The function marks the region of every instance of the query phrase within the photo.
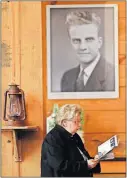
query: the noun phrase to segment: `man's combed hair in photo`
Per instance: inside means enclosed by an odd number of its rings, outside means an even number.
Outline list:
[[[77,25],[89,24],[93,24],[97,25],[99,31],[99,27],[101,23],[101,19],[96,13],[85,11],[73,11],[69,13],[68,13],[66,17],[66,20],[65,25],[66,23],[69,29],[70,26]]]
[[[56,121],[57,124],[61,125],[63,120],[72,120],[77,114],[81,114],[82,109],[81,108],[79,105],[73,104],[67,104],[63,106],[59,109],[57,116]]]

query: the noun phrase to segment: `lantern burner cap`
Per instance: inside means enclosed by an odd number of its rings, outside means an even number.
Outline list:
[[[16,84],[17,83],[12,82],[8,85],[11,86],[20,86]]]

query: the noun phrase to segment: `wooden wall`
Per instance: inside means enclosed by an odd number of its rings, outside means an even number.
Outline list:
[[[23,137],[22,144],[22,157],[23,161],[20,163],[14,161],[14,150],[12,132],[2,132],[2,176],[40,176],[40,153],[43,136],[43,99],[42,76],[42,23],[41,2],[32,2],[2,2],[2,43],[4,44],[2,49],[3,53],[3,64],[8,60],[10,61],[10,67],[3,66],[2,71],[2,103],[4,100],[4,91],[7,89],[8,83],[15,79],[15,82],[21,86],[25,93],[26,105],[27,116],[26,125],[38,125],[40,129],[37,133],[30,133]]]
[[[118,99],[84,100],[47,100],[47,74],[46,67],[47,63],[46,50],[46,5],[51,3],[43,2],[25,1],[23,2],[2,2],[2,100],[2,104],[4,101],[4,93],[9,83],[13,80],[22,87],[25,93],[27,116],[26,125],[39,125],[39,131],[35,133],[28,133],[22,140],[22,152],[23,162],[14,162],[14,149],[12,132],[2,132],[2,176],[40,176],[40,158],[41,144],[46,132],[46,117],[51,111],[54,103],[58,103],[60,106],[66,103],[78,103],[84,108],[85,112],[85,129],[84,127],[85,134],[84,138],[86,147],[92,156],[96,153],[96,149],[99,144],[115,134],[119,135],[120,141],[120,146],[114,150],[116,158],[125,157],[125,104],[125,92],[126,88],[125,83],[125,68],[126,64],[125,61],[126,57],[125,48],[125,22],[126,18],[125,13],[125,2],[120,1],[104,2],[107,4],[118,4],[119,12],[119,67],[120,73],[119,77],[120,85],[119,87],[120,91],[120,96]],[[103,177],[104,176],[125,176],[125,161],[113,161],[103,162],[101,161]],[[73,2],[60,2],[56,4],[70,4]],[[1,125],[5,125],[4,120]],[[92,2],[93,3],[101,3],[103,2]],[[88,2],[83,1],[84,4]],[[79,4],[83,2],[77,2]],[[98,176],[102,176],[102,175],[95,175]]]

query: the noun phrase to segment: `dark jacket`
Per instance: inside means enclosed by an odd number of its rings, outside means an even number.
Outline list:
[[[41,177],[91,177],[93,176],[93,172],[100,172],[100,164],[98,164],[95,168],[90,170],[88,167],[87,160],[85,160],[79,151],[78,148],[82,151],[87,158],[90,159],[90,155],[89,154],[85,149],[82,141],[78,134],[72,135],[62,127],[58,125],[56,125],[46,136],[42,145],[41,162]]]
[[[108,63],[105,59],[101,57],[99,61],[93,71],[85,86],[81,87],[83,88],[79,90],[80,89],[76,88],[76,81],[78,77],[80,70],[80,66],[77,67],[69,70],[66,72],[64,74],[61,80],[61,91],[64,92],[77,92],[82,91],[80,92],[87,91],[85,92],[96,91],[114,91],[115,89],[115,73],[114,66]]]

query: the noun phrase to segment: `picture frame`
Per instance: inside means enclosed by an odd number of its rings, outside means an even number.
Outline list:
[[[46,9],[47,35],[46,37],[47,41],[47,89],[48,99],[88,99],[119,98],[119,73],[118,50],[118,6],[115,4],[98,4],[94,5],[88,4],[84,4],[80,5],[47,5]],[[70,90],[70,89],[61,90],[61,84],[62,76],[68,71],[78,66],[78,60],[76,59],[76,55],[74,50],[72,47],[69,37],[67,29],[66,21],[66,17],[68,13],[73,11],[85,11],[96,14],[100,17],[101,21],[100,29],[100,36],[102,36],[103,44],[100,50],[100,56],[104,56],[106,62],[100,69],[99,74],[100,78],[102,76],[101,73],[102,71],[106,70],[106,63],[110,63],[112,73],[109,77],[111,82],[105,84],[106,89],[101,89],[96,87],[97,81],[90,76],[87,82],[88,84],[90,77],[93,82],[86,90],[82,91],[77,91],[74,89]],[[69,84],[74,79],[67,79]],[[64,88],[67,88],[66,82]],[[114,86],[110,88],[113,82]]]

